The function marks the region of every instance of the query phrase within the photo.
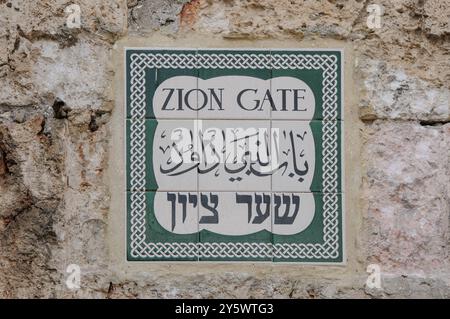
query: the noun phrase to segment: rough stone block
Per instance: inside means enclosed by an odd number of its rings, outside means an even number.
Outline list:
[[[366,169],[364,196],[367,206],[365,236],[367,236],[367,253],[371,262],[378,263],[383,271],[401,272],[430,273],[447,269],[449,254],[447,243],[449,238],[449,203],[448,182],[450,178],[448,173],[449,161],[449,125],[441,126],[422,126],[417,123],[401,122],[385,122],[377,121],[368,128],[364,154]]]

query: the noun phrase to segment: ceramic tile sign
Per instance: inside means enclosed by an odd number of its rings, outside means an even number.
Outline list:
[[[126,132],[127,260],[132,261],[225,261],[331,263],[343,262],[342,128],[342,59],[340,50],[291,50],[153,49],[127,48],[126,53]]]

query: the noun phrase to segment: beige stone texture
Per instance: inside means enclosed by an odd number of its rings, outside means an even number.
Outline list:
[[[450,226],[450,131],[449,122],[450,44],[449,7],[445,1],[431,0],[376,1],[382,6],[381,29],[370,29],[367,25],[369,1],[311,0],[154,0],[79,0],[82,28],[68,28],[66,8],[73,0],[0,0],[0,298],[77,298],[234,298],[395,298],[450,298]],[[120,130],[123,117],[123,88],[119,85],[123,66],[119,57],[124,43],[149,47],[156,46],[255,47],[341,47],[346,51],[345,93],[346,219],[346,263],[340,266],[245,264],[130,264],[125,262],[120,213],[119,185],[111,182],[111,169],[116,168],[119,175],[123,158]],[[381,267],[382,289],[366,288],[366,266],[374,263]],[[79,264],[81,271],[81,289],[69,290],[65,283],[69,264]]]

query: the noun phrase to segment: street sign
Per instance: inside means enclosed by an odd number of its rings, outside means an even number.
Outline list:
[[[340,50],[168,49],[127,48],[126,53],[126,117],[127,260],[132,261],[245,261],[343,263],[343,195],[342,174],[343,164],[341,135],[343,126],[342,97],[342,54]]]

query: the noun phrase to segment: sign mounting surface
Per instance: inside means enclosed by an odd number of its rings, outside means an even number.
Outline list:
[[[341,84],[342,59],[340,50],[316,50],[139,49],[126,49],[126,90],[127,250],[127,260],[132,261],[254,261],[339,263],[343,261],[343,223],[341,130],[343,125]]]

